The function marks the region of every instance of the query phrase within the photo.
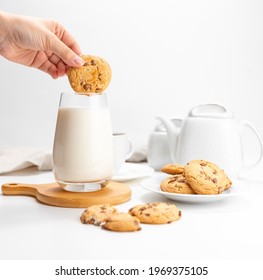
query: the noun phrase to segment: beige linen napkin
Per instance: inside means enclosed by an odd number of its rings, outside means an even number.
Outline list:
[[[146,162],[147,160],[147,147],[148,146],[144,145],[140,147],[138,147],[136,148],[133,153],[130,157],[130,158],[127,159],[127,162],[131,162],[135,163]]]
[[[40,170],[52,170],[52,154],[49,149],[45,149],[31,148],[24,147],[22,148],[10,148],[0,149],[0,174],[6,173],[10,172],[24,169],[29,167],[36,166]]]

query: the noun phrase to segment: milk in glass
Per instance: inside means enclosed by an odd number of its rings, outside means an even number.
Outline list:
[[[67,183],[84,183],[105,181],[111,178],[113,171],[113,152],[112,133],[110,113],[108,106],[101,106],[101,101],[87,106],[75,106],[74,101],[72,106],[61,106],[58,111],[56,130],[55,134],[53,152],[53,161],[55,178],[58,182]],[[93,97],[85,97],[88,98],[95,98]]]

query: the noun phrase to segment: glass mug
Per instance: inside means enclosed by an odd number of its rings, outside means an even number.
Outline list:
[[[100,190],[103,186],[103,183],[112,178],[114,163],[112,133],[110,111],[107,104],[107,97],[105,94],[89,96],[66,93],[62,93],[60,99],[53,149],[53,170],[56,181],[66,190],[71,191],[84,192]]]

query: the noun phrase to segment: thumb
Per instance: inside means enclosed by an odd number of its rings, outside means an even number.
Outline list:
[[[84,60],[71,49],[60,40],[55,35],[51,37],[51,41],[50,45],[51,49],[49,49],[65,62],[65,64],[67,64],[74,67],[78,67],[82,66],[85,62]]]

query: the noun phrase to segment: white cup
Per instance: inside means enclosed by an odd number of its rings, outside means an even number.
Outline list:
[[[124,164],[127,159],[132,155],[133,151],[133,147],[131,142],[126,133],[113,133],[113,137],[114,155],[114,170],[113,174],[115,175],[119,172],[121,168]]]

